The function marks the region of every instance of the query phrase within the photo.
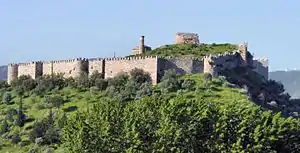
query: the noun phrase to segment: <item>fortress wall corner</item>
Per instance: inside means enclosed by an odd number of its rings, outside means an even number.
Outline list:
[[[111,78],[116,76],[120,73],[124,72],[127,73],[134,69],[135,68],[143,69],[144,71],[149,73],[151,77],[153,86],[154,85],[157,84],[157,57],[153,57],[152,56],[148,57],[135,57],[116,59],[106,59],[105,62],[105,78]]]

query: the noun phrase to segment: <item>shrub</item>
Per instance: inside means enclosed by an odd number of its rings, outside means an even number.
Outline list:
[[[3,134],[9,131],[9,127],[10,128],[8,123],[7,122],[6,118],[5,121],[4,119],[0,125],[0,134]]]
[[[35,142],[37,138],[41,138],[43,139],[42,143],[44,144],[48,144],[55,143],[57,142],[57,138],[58,132],[55,127],[54,124],[54,120],[52,112],[50,110],[48,117],[45,118],[38,122],[36,122],[34,123],[32,131],[29,134],[29,139],[33,142]]]
[[[21,140],[21,138],[19,134],[14,134],[13,136],[12,134],[11,141],[14,145],[15,144],[19,143]]]
[[[3,103],[8,104],[10,104],[12,99],[12,94],[9,92],[5,92],[5,94],[3,96]]]
[[[77,88],[85,88],[89,87],[89,78],[87,73],[83,72],[82,72],[79,77],[75,78],[75,83],[76,81]]]
[[[139,99],[145,96],[151,96],[153,91],[152,88],[152,84],[150,83],[146,83],[148,82],[144,83],[140,86],[140,88],[136,93],[136,99]]]
[[[7,88],[8,86],[8,85],[7,81],[1,80],[0,81],[0,89]]]
[[[29,91],[35,88],[36,87],[36,83],[34,79],[32,79],[30,75],[22,75],[20,76],[16,79],[12,80],[11,85],[11,86],[15,88],[15,87],[22,86],[22,89],[23,87],[25,91]]]
[[[159,86],[160,86],[160,89],[161,87],[163,91],[168,92],[174,92],[178,90],[179,88],[180,90],[180,80],[179,80],[175,70],[174,69],[170,69],[170,70],[165,71],[165,73],[162,79],[162,81]]]
[[[102,91],[107,89],[108,83],[108,81],[104,79],[100,78],[97,78],[95,81],[95,86],[99,88],[98,89]]]
[[[96,86],[96,80],[100,79],[104,79],[104,78],[103,74],[98,72],[99,71],[94,71],[91,75],[89,79],[90,86]]]
[[[189,79],[185,79],[182,83],[181,85],[183,89],[189,90],[191,90],[189,91],[194,90],[195,82],[194,80]]]
[[[64,100],[62,96],[58,95],[52,95],[48,96],[45,96],[44,99],[44,103],[48,104],[50,107],[54,107],[59,108],[64,102]]]
[[[130,79],[134,82],[138,84],[141,84],[147,82],[151,82],[151,78],[149,73],[144,71],[143,69],[142,69],[135,68],[131,70],[130,73]]]

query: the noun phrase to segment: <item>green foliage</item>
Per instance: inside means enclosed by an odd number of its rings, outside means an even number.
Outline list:
[[[170,69],[170,70],[165,71],[165,73],[162,79],[161,80],[161,84],[158,86],[162,88],[164,92],[173,92],[178,90],[179,88],[180,90],[180,80],[179,80],[177,75],[174,69]]]
[[[85,88],[89,87],[90,82],[89,84],[89,78],[87,73],[83,72],[82,72],[79,77],[75,78],[77,85],[77,87],[83,89],[81,88]]]
[[[96,81],[100,79],[104,79],[104,75],[103,74],[98,72],[99,71],[94,71],[91,75],[89,79],[90,85],[91,86],[96,86]]]
[[[130,71],[130,79],[134,82],[138,84],[141,84],[147,82],[151,82],[151,77],[149,73],[144,71],[144,70],[136,68]]]
[[[106,90],[108,86],[108,81],[104,79],[100,78],[97,78],[95,81],[95,86],[102,91]]]
[[[52,144],[57,143],[60,141],[60,137],[59,132],[56,126],[55,127],[55,122],[54,117],[52,111],[50,111],[48,117],[45,118],[38,122],[35,122],[34,126],[33,124],[33,129],[30,134],[29,137],[32,142],[35,142],[37,138],[43,138],[40,140],[42,140],[41,144]]]
[[[196,152],[275,152],[298,152],[300,148],[299,141],[299,131],[300,123],[298,119],[291,118],[285,119],[278,113],[272,113],[269,111],[264,111],[259,107],[249,102],[246,98],[234,90],[221,85],[226,81],[219,77],[218,79],[212,80],[212,88],[215,92],[206,93],[206,92],[191,94],[194,91],[182,91],[180,95],[170,98],[158,96],[144,97],[130,103],[120,103],[116,101],[108,101],[104,100],[100,103],[94,106],[90,112],[86,113],[79,113],[69,118],[64,129],[64,142],[66,149],[70,152],[82,152],[88,150],[88,152]],[[187,82],[195,82],[186,84],[194,89],[202,89],[205,76],[194,75],[183,78]]]
[[[36,79],[37,85],[34,91],[37,95],[42,95],[56,88],[61,89],[66,86],[65,79],[63,78],[63,74],[55,74],[51,75],[48,75],[42,76]]]
[[[8,123],[6,119],[4,120],[0,123],[0,133],[1,135],[7,132],[9,132],[9,128],[10,128]]]
[[[195,82],[194,80],[190,79],[184,79],[184,80],[181,85],[182,88],[187,90],[191,90],[189,91],[194,90]]]
[[[44,103],[48,104],[48,107],[49,105],[52,109],[52,107],[56,107],[58,110],[61,104],[62,105],[64,102],[64,100],[62,96],[58,95],[49,95],[48,97],[48,95],[44,97]]]
[[[161,83],[156,86],[152,86],[150,76],[137,68],[127,74],[121,74],[115,78],[107,79],[99,78],[100,74],[89,77],[85,76],[82,81],[75,79],[62,79],[60,83],[52,85],[50,77],[41,78],[40,84],[37,80],[36,87],[30,90],[45,89],[41,94],[26,89],[22,84],[12,88],[12,101],[17,102],[10,105],[1,104],[0,126],[1,140],[8,141],[2,152],[41,152],[52,147],[56,152],[62,151],[75,152],[299,152],[299,131],[300,123],[298,118],[284,118],[281,113],[272,112],[260,107],[249,101],[246,95],[241,94],[241,89],[227,87],[231,84],[238,86],[243,84],[235,84],[227,82],[227,78],[207,76],[207,74],[187,75],[178,77],[173,69],[166,72]],[[245,80],[251,80],[259,88],[262,83],[268,92],[262,92],[265,100],[269,98],[268,94],[274,94],[284,99],[288,97],[282,93],[285,89],[275,81],[262,81],[256,78],[254,73],[248,73]],[[19,110],[23,110],[27,117],[23,120],[24,126],[19,127],[14,124],[18,120]],[[46,104],[57,109],[47,115],[48,110]],[[247,85],[245,92],[253,90],[252,85]],[[15,136],[17,145],[13,145],[11,141]],[[205,82],[210,82],[209,90],[205,87]],[[11,90],[8,88],[4,88],[3,94]],[[272,99],[278,107],[283,105]],[[7,150],[16,146],[20,148],[11,150]],[[36,108],[43,105],[43,109]],[[85,90],[77,90],[72,88],[83,89]],[[32,103],[36,107],[31,107]]]
[[[0,89],[7,88],[8,86],[8,85],[7,81],[1,80],[0,81]]]
[[[20,76],[16,79],[12,80],[11,85],[11,86],[17,88],[15,87],[20,87],[20,85],[23,89],[24,87],[24,91],[29,91],[35,88],[36,84],[35,80],[30,77],[32,76],[28,75],[22,75]]]
[[[197,45],[193,44],[174,44],[170,45],[165,45],[150,51],[146,52],[145,55],[167,56],[177,56],[188,55],[200,58],[210,54],[216,55],[222,53],[227,52],[231,52],[237,49],[237,47],[236,45],[228,44],[211,44],[213,45],[207,44],[201,44]]]
[[[12,99],[12,94],[9,92],[5,92],[5,94],[3,96],[3,103],[8,104],[10,104]]]

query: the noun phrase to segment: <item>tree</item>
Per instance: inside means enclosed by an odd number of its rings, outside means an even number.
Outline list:
[[[59,108],[64,102],[64,100],[62,96],[58,95],[52,95],[44,97],[44,102],[50,105],[50,107],[56,107],[58,110]]]
[[[20,76],[16,79],[12,80],[11,85],[12,87],[17,88],[19,87],[17,86],[22,86],[23,89],[24,87],[24,91],[29,91],[35,88],[36,87],[36,83],[34,79],[31,79],[33,78],[29,75],[22,75]]]
[[[26,87],[22,85],[18,86],[17,85],[16,92],[17,94],[20,99],[19,104],[18,117],[16,121],[16,125],[21,127],[24,126],[25,114],[23,112],[23,96],[26,89]]]
[[[97,78],[95,81],[95,86],[102,91],[107,89],[108,83],[108,81],[104,79],[100,78]]]
[[[170,69],[166,71],[165,72],[164,76],[163,76],[161,81],[160,86],[164,91],[169,92],[174,92],[178,90],[179,88],[180,90],[180,80],[179,80],[175,70],[174,69]]]
[[[189,90],[189,91],[193,90],[195,85],[195,81],[191,79],[185,79],[182,83],[181,85],[183,89]]]
[[[99,71],[94,71],[91,75],[89,79],[90,86],[96,86],[96,82],[97,80],[104,79],[104,78],[103,74],[98,72]]]
[[[143,69],[142,69],[135,68],[131,70],[130,73],[130,79],[134,82],[140,85],[143,83],[147,82],[151,82],[151,78],[149,73],[144,71]]]

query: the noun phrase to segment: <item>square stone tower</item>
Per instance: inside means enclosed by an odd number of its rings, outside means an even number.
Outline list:
[[[194,33],[186,33],[178,32],[177,34],[176,32],[175,43],[178,44],[200,44],[199,38],[198,34]]]

